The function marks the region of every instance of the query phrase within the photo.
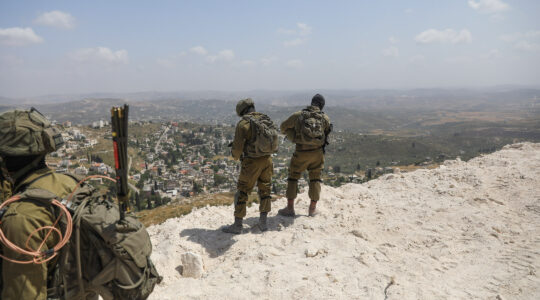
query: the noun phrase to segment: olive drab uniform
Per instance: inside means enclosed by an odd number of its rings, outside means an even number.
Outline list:
[[[251,155],[253,144],[254,129],[249,118],[260,118],[267,115],[257,112],[251,112],[244,115],[237,125],[232,146],[232,155],[235,160],[241,160],[241,169],[237,185],[237,192],[235,196],[235,206],[234,217],[243,219],[246,215],[246,206],[249,194],[257,183],[258,192],[260,199],[259,211],[263,213],[271,212],[271,180],[273,173],[273,164],[271,155],[266,155],[255,157]]]
[[[0,194],[4,197],[14,194],[18,196],[7,202],[3,199],[3,206],[0,212],[0,227],[6,238],[1,240],[2,261],[0,286],[2,299],[97,299],[99,293],[104,300],[119,299],[146,299],[161,278],[150,259],[151,247],[150,237],[142,224],[131,215],[121,219],[118,206],[109,198],[99,195],[98,191],[70,174],[58,174],[46,167],[45,158],[47,154],[58,150],[63,143],[60,132],[41,114],[33,108],[29,111],[17,110],[0,114],[0,176],[2,190]],[[12,250],[11,242],[23,250],[44,251],[41,256]],[[61,210],[68,209],[73,221],[73,228],[66,228],[70,218],[52,207],[59,206]],[[68,195],[71,199],[65,206],[52,201],[65,200]],[[49,255],[57,255],[48,261]],[[61,251],[56,248],[62,243]],[[54,227],[58,220],[59,228]],[[72,195],[78,185],[76,193]]]
[[[38,228],[52,225],[56,218],[48,205],[41,205],[33,201],[18,201],[9,205],[2,218],[1,228],[8,240],[23,248],[27,245],[31,249],[38,249],[46,235],[47,230],[39,231],[32,235]],[[53,259],[47,263],[41,264],[17,264],[4,260],[2,264],[2,278],[3,288],[1,292],[1,299],[7,300],[34,299],[47,299],[47,283],[51,281],[57,260]],[[39,188],[49,191],[56,195],[61,199],[69,195],[75,187],[77,183],[74,179],[66,175],[55,173],[47,167],[33,172],[19,183],[14,190],[14,194],[29,189]],[[19,254],[7,247],[3,247],[2,251],[4,255],[10,258],[20,260],[27,260],[31,259],[23,254]],[[50,249],[59,242],[59,236],[53,232],[45,242],[42,250]],[[28,241],[28,236],[33,236]]]
[[[324,166],[324,153],[323,149],[327,136],[331,130],[331,125],[329,117],[321,111],[319,107],[315,106],[309,106],[305,109],[295,113],[282,123],[280,127],[281,131],[288,139],[296,144],[296,148],[290,163],[288,181],[286,195],[289,200],[295,199],[298,192],[298,181],[301,177],[302,172],[308,170],[309,180],[309,198],[313,201],[318,201],[320,197],[321,185],[321,173]],[[309,137],[310,133],[305,132],[307,129],[305,123],[315,123],[307,126],[320,126],[319,131],[323,132],[313,139]]]
[[[63,196],[67,195],[76,185],[73,179],[66,180],[65,175],[54,174],[53,171],[41,165],[44,160],[46,154],[57,150],[63,143],[60,132],[40,113],[35,108],[28,110],[17,110],[0,113],[0,174],[2,203],[14,194],[30,187],[42,188]],[[47,204],[21,200],[13,203],[0,213],[1,221],[0,226],[7,239],[21,248],[37,250],[43,242],[43,250],[53,248],[58,242],[60,237],[54,232],[44,241],[48,230],[38,230],[45,226],[52,226],[55,220],[54,215]],[[47,299],[47,284],[55,264],[54,259],[47,263],[39,264],[15,264],[7,260],[1,260],[1,299]],[[11,259],[28,261],[32,259],[16,252],[2,243],[0,247],[3,255]],[[10,173],[7,164],[12,162],[13,157],[26,157],[25,165]]]

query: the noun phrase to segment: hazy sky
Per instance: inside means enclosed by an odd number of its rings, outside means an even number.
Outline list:
[[[513,0],[337,1],[87,1],[10,1],[0,0],[0,96],[14,97],[66,93],[204,90],[303,89],[345,89],[485,86],[504,84],[540,85],[540,0]]]

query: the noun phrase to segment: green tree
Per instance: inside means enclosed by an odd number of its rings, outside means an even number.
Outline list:
[[[214,174],[214,186],[219,186],[227,182],[227,177],[218,174]]]
[[[150,197],[148,197],[146,198],[147,202],[147,209],[152,209],[152,205]]]
[[[203,188],[201,184],[195,181],[193,183],[193,192],[196,194],[201,193],[203,190]]]
[[[163,203],[162,204],[162,199],[159,193],[157,193],[152,196],[152,200],[154,201],[155,205],[155,207],[158,207],[162,205]]]
[[[137,193],[135,195],[135,202],[137,210],[140,211],[142,210],[142,205],[140,199],[140,195],[141,194]]]

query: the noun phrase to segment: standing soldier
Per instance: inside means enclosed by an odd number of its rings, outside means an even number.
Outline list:
[[[325,100],[322,95],[317,94],[312,98],[311,105],[301,111],[296,112],[281,124],[281,131],[288,139],[296,144],[296,148],[290,163],[287,189],[286,194],[288,202],[286,207],[278,211],[279,215],[295,217],[294,203],[298,190],[298,182],[303,171],[307,170],[309,174],[309,197],[311,201],[308,213],[310,217],[316,215],[316,204],[320,197],[320,192],[321,172],[324,166],[324,159],[325,147],[328,143],[328,136],[332,129],[332,125],[329,118],[322,110],[325,104]]]
[[[271,208],[271,180],[273,173],[273,165],[271,155],[276,152],[278,147],[277,128],[267,115],[255,111],[254,101],[250,98],[239,101],[236,107],[237,115],[242,118],[238,123],[236,127],[234,140],[232,144],[232,155],[234,159],[241,161],[241,168],[234,200],[235,208],[234,215],[235,219],[234,224],[224,227],[222,230],[227,233],[240,234],[242,231],[242,223],[243,219],[246,215],[246,204],[248,200],[248,196],[256,183],[258,187],[258,192],[260,199],[259,212],[260,210],[259,228],[263,231],[267,231],[267,215]]]

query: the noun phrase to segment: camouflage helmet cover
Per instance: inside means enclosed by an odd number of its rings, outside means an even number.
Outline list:
[[[244,114],[242,114],[246,109],[250,107],[254,107],[254,103],[252,99],[251,98],[247,98],[239,101],[236,106],[236,112],[238,116],[242,116]]]
[[[36,109],[32,108],[31,110],[16,110],[5,112],[0,115],[0,156],[19,156],[42,155],[55,151],[64,144],[59,130],[51,126],[51,123],[40,113]]]

